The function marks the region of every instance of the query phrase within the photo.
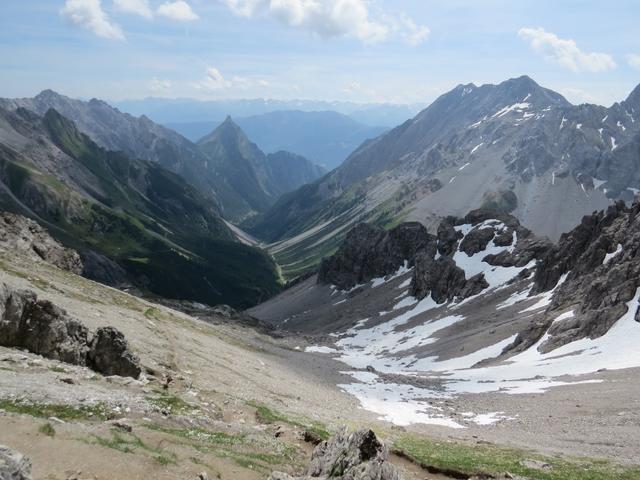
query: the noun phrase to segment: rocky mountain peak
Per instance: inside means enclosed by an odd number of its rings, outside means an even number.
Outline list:
[[[640,84],[634,88],[625,101],[624,104],[629,107],[633,108],[636,113],[640,108]]]

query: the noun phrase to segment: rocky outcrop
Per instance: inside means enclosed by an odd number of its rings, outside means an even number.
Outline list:
[[[604,211],[596,212],[583,218],[582,222],[573,230],[563,235],[558,243],[548,250],[536,270],[534,292],[543,292],[555,288],[552,303],[546,313],[546,328],[522,333],[518,341],[524,345],[534,344],[545,332],[550,336],[540,347],[541,351],[550,351],[567,343],[583,338],[594,339],[603,335],[628,311],[627,303],[633,299],[640,284],[640,203],[627,208],[621,201]],[[561,313],[573,308],[574,315],[562,321],[553,321]]]
[[[3,445],[0,445],[0,479],[5,480],[32,480],[31,471],[32,467],[30,459],[22,454]]]
[[[410,294],[421,300],[430,294],[436,303],[441,303],[459,298],[463,299],[477,294],[489,286],[482,273],[474,276],[467,280],[464,272],[450,257],[441,257],[436,260],[426,255],[421,255],[417,257],[411,283]]]
[[[416,222],[402,224],[389,231],[373,225],[362,223],[353,228],[347,235],[344,242],[333,256],[323,260],[318,273],[318,283],[332,284],[342,289],[348,289],[377,277],[382,277],[395,272],[407,262],[409,266],[413,265],[417,253],[423,252],[433,257],[436,250],[436,238],[428,233],[424,226]]]
[[[376,436],[372,430],[362,429],[349,434],[345,428],[329,440],[318,445],[313,452],[310,464],[305,475],[298,477],[292,477],[286,474],[275,472],[270,476],[268,480],[299,480],[322,479],[351,480],[401,480],[401,476],[393,465],[388,462],[388,449]]]
[[[113,327],[102,327],[97,330],[91,341],[88,356],[88,365],[95,370],[109,376],[114,375],[138,378],[141,372],[138,358],[133,353],[130,349],[127,341],[122,333]]]
[[[83,270],[83,265],[79,255],[76,251],[64,247],[59,243],[42,227],[34,221],[23,216],[7,212],[0,212],[0,248],[10,251],[18,251],[36,260],[43,260],[60,268],[80,275]]]
[[[93,335],[84,324],[68,315],[66,311],[46,300],[39,300],[34,292],[25,290],[15,290],[2,283],[0,287],[0,346],[22,348],[39,355],[71,364],[87,366],[104,375],[117,375],[137,378],[141,372],[138,358],[132,353],[123,334],[111,326],[98,329]]]

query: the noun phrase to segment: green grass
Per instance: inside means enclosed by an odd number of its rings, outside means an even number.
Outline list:
[[[151,424],[146,426],[147,428],[165,433],[188,440],[200,442],[205,444],[218,445],[234,445],[241,444],[246,442],[246,435],[234,435],[223,432],[211,431],[196,427],[190,428],[172,428]]]
[[[561,458],[547,457],[529,452],[490,445],[475,445],[460,443],[436,441],[412,436],[406,436],[395,441],[394,448],[415,462],[437,468],[443,471],[451,470],[470,475],[481,473],[497,474],[506,472],[533,480],[640,480],[640,467],[623,467],[604,460],[584,458]],[[549,464],[552,469],[544,470],[527,467],[521,463],[525,460],[538,460]]]
[[[82,420],[106,420],[107,418],[105,406],[101,404],[90,406],[75,406],[22,401],[18,400],[0,399],[0,409],[12,413],[28,415],[39,418],[44,418],[55,417],[65,421]]]
[[[152,404],[160,408],[168,410],[175,414],[186,413],[197,408],[188,404],[178,396],[157,390],[155,396],[147,396],[146,399]]]
[[[49,367],[49,370],[56,373],[67,373],[67,370],[64,368],[57,366],[53,366]]]
[[[47,424],[43,424],[39,429],[39,432],[45,435],[50,437],[54,437],[56,433],[55,429],[54,428],[50,423],[45,423]]]
[[[327,430],[325,426],[318,422],[296,419],[291,418],[266,406],[266,405],[255,402],[248,402],[249,405],[256,409],[256,414],[259,420],[263,423],[274,423],[279,422],[284,423],[304,429],[314,434],[323,440],[327,440],[331,435]]]
[[[173,453],[160,448],[154,447],[148,444],[135,434],[131,433],[122,433],[115,429],[111,429],[111,438],[107,438],[96,435],[92,435],[88,443],[97,445],[116,450],[123,453],[135,453],[140,451],[148,453],[161,465],[178,464],[178,457]]]

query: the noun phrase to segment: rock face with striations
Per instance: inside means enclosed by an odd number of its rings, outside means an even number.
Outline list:
[[[82,274],[83,266],[80,256],[73,250],[64,247],[50,236],[48,232],[36,222],[23,216],[7,212],[0,212],[0,248],[13,251],[19,251],[36,260],[43,260],[60,268],[76,274]]]
[[[407,262],[409,266],[413,265],[414,258],[418,252],[427,252],[434,256],[436,247],[436,240],[434,236],[429,234],[424,226],[416,222],[402,224],[389,231],[376,226],[364,223],[358,224],[348,233],[344,242],[333,256],[323,260],[319,270],[318,279],[319,283],[332,284],[342,289],[348,289],[377,277],[381,277],[394,273]]]
[[[141,372],[138,358],[132,353],[122,333],[111,327],[99,328],[94,335],[84,324],[68,315],[66,311],[46,300],[39,300],[33,291],[11,289],[6,284],[0,283],[0,345],[8,347],[19,347],[39,355],[71,364],[87,366],[104,375],[117,375],[138,378]]]
[[[640,202],[628,207],[621,201],[607,209],[584,217],[579,225],[571,231],[562,235],[558,243],[547,251],[538,266],[534,279],[533,294],[554,289],[552,302],[546,313],[546,322],[520,334],[513,348],[519,351],[537,342],[546,331],[548,339],[539,347],[540,351],[547,352],[581,338],[594,339],[603,335],[629,310],[628,304],[634,297],[640,284]],[[572,308],[574,315],[561,321],[553,322],[557,317]],[[634,316],[638,317],[638,305],[632,305]]]
[[[0,479],[5,480],[32,480],[31,472],[32,466],[30,460],[24,455],[3,445],[0,445]]]
[[[329,440],[318,445],[313,452],[310,464],[305,475],[298,477],[292,477],[286,474],[275,472],[270,476],[268,480],[306,480],[317,479],[356,480],[401,480],[402,478],[394,466],[388,462],[388,451],[386,447],[376,436],[372,430],[362,429],[349,434],[345,428]]]

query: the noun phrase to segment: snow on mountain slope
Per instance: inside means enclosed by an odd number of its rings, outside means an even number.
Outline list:
[[[372,228],[353,230],[335,256],[323,263],[318,279],[313,277],[252,310],[253,315],[291,330],[309,332],[325,347],[311,347],[307,351],[327,354],[347,364],[345,370],[354,380],[339,387],[357,397],[363,407],[398,425],[423,423],[457,428],[506,420],[500,412],[459,412],[449,400],[468,394],[504,393],[509,395],[543,393],[552,387],[603,381],[590,375],[604,369],[640,368],[640,357],[634,353],[640,338],[640,323],[635,320],[640,298],[640,238],[633,232],[640,231],[639,205],[629,208],[621,204],[588,217],[555,245],[538,239],[508,214],[491,218],[490,212],[474,211],[462,219],[448,219],[439,226],[437,238],[404,225],[384,235]],[[401,261],[400,246],[405,245],[410,234],[422,239],[423,245]],[[381,264],[376,259],[383,251],[391,264]],[[339,285],[322,284],[330,278]],[[362,241],[366,231],[372,242]]]

